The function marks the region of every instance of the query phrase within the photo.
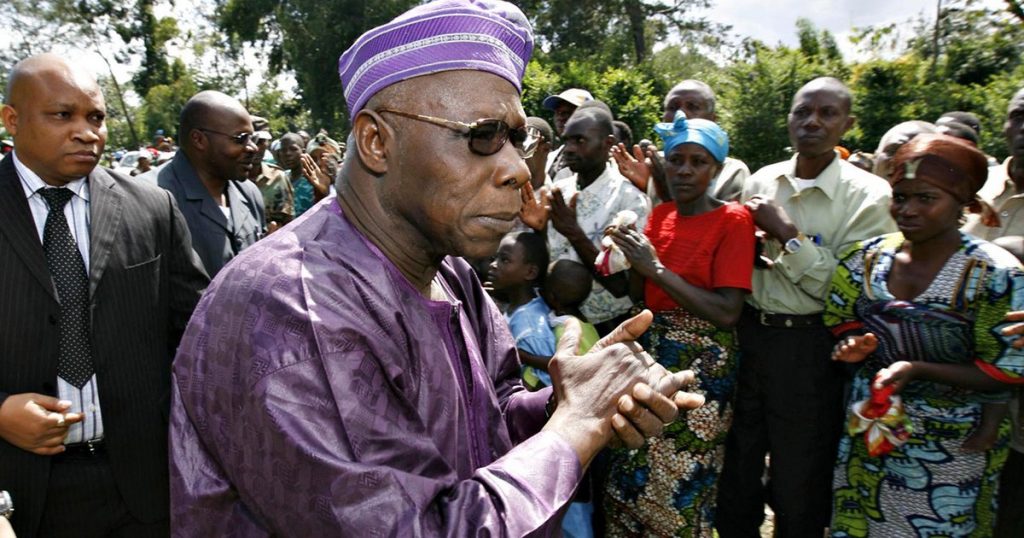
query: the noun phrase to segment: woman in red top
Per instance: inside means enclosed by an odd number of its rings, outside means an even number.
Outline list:
[[[632,289],[655,314],[654,322],[641,341],[654,358],[671,371],[693,369],[699,382],[698,391],[705,395],[706,404],[665,429],[665,435],[638,450],[617,450],[613,456],[605,496],[608,536],[712,536],[717,481],[724,455],[724,442],[731,420],[737,361],[733,327],[739,318],[746,293],[750,293],[754,251],[754,227],[752,217],[742,205],[712,199],[708,187],[721,169],[728,150],[728,135],[715,123],[705,120],[689,120],[679,111],[673,123],[660,123],[654,128],[665,142],[666,176],[672,200],[653,209],[644,234],[632,229],[613,231],[612,236],[631,264]]]

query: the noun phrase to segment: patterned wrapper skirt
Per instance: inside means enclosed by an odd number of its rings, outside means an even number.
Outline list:
[[[712,536],[717,481],[723,464],[725,439],[732,420],[737,367],[737,350],[733,331],[721,329],[681,309],[655,313],[653,324],[641,340],[642,344],[660,364],[673,372],[689,369],[695,372],[698,382],[694,391],[704,395],[707,403],[701,408],[690,412],[667,428],[663,437],[649,440],[640,450],[619,449],[613,451],[604,498],[608,536]]]

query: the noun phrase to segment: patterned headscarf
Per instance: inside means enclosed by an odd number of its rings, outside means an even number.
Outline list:
[[[984,186],[988,171],[987,159],[981,151],[963,140],[943,134],[919,134],[902,146],[895,154],[893,171],[889,181],[893,186],[906,179],[921,179],[951,194],[961,203],[968,203],[974,200],[976,193]]]

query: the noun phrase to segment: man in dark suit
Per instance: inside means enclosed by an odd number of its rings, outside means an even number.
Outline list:
[[[167,427],[171,360],[181,334],[208,280],[191,248],[189,231],[171,196],[165,191],[97,167],[106,140],[105,104],[96,80],[56,56],[47,54],[24,59],[12,70],[2,114],[4,125],[13,136],[16,150],[0,162],[0,482],[11,494],[16,508],[12,522],[19,536],[159,536],[168,534]]]
[[[253,165],[253,156],[258,150],[249,112],[236,100],[217,91],[203,91],[192,97],[181,110],[179,129],[181,144],[178,153],[168,165],[138,177],[151,182],[155,178],[159,186],[173,193],[191,232],[193,247],[201,259],[208,274],[212,277],[241,250],[256,242],[265,232],[264,202],[258,186],[246,180]]]

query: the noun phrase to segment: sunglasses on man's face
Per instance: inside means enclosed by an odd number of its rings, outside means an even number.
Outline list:
[[[531,157],[536,149],[540,140],[540,131],[532,127],[513,128],[503,120],[497,119],[481,119],[469,124],[462,122],[388,109],[377,109],[378,113],[385,112],[420,121],[448,128],[459,132],[468,138],[470,152],[486,157],[499,152],[506,142],[511,141],[519,155],[525,159]]]
[[[259,141],[256,138],[256,134],[252,132],[240,133],[241,134],[234,135],[210,129],[202,128],[195,128],[198,130],[206,133],[210,133],[220,135],[229,138],[235,143],[241,146],[246,146],[250,144],[257,145]]]

